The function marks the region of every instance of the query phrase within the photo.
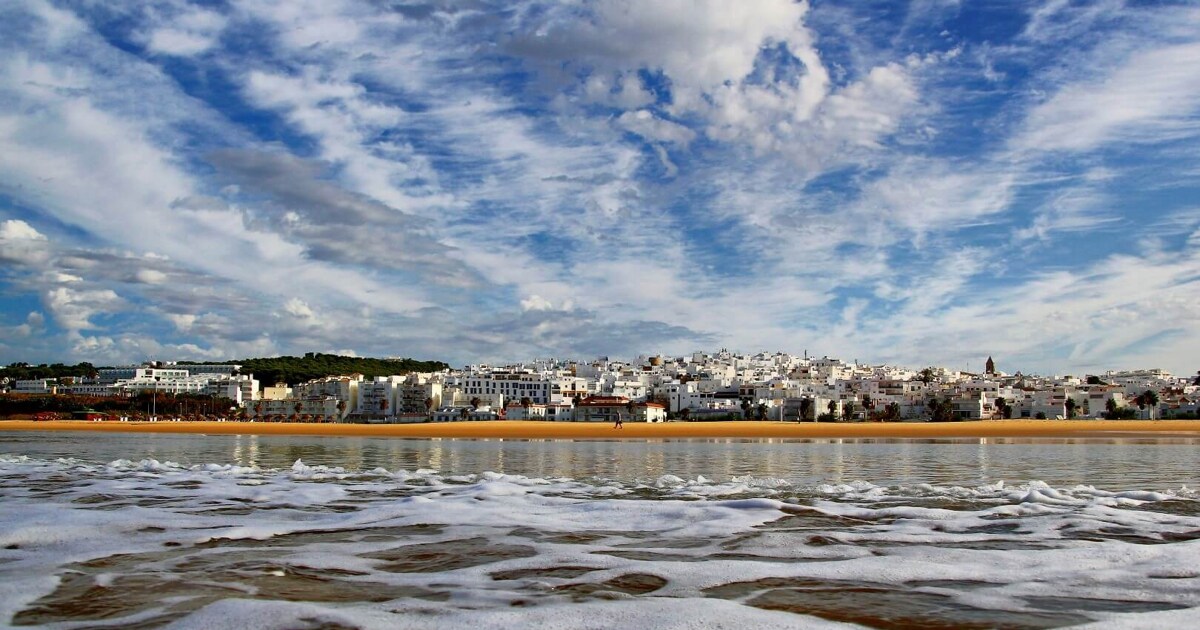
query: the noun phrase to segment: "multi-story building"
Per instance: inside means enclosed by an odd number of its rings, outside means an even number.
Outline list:
[[[400,406],[403,413],[427,413],[442,406],[443,392],[443,384],[441,375],[413,373],[406,376],[400,387]]]
[[[461,380],[461,388],[467,396],[479,396],[499,394],[510,401],[528,397],[533,403],[544,404],[550,403],[553,383],[552,379],[538,374],[511,372],[495,372],[491,373],[465,375]]]
[[[358,391],[358,400],[355,409],[356,414],[369,417],[379,417],[386,418],[394,416],[398,411],[401,386],[404,376],[379,376],[370,381],[364,381],[359,384]]]
[[[312,396],[307,398],[297,399],[261,399],[248,406],[248,413],[253,420],[258,421],[340,422],[343,416],[339,408],[340,399],[330,396]]]
[[[323,398],[331,397],[343,403],[344,411],[339,414],[339,420],[344,419],[352,410],[357,409],[359,389],[364,377],[360,374],[344,376],[333,376],[312,380],[295,386],[293,398],[298,399]]]
[[[15,380],[13,383],[12,393],[23,394],[55,394],[58,390],[58,385],[56,379],[30,379],[28,380]]]

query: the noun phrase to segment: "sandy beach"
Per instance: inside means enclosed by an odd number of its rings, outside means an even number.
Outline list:
[[[905,438],[914,439],[1004,437],[1162,437],[1200,437],[1200,421],[1177,420],[1137,421],[1076,420],[1070,421],[1029,420],[1001,420],[943,423],[789,423],[756,421],[668,423],[626,423],[623,429],[615,429],[609,424],[587,423],[519,421],[464,422],[381,425],[232,422],[141,422],[0,420],[0,430],[53,431],[92,431],[146,433],[366,436],[422,438],[608,439],[775,438]]]

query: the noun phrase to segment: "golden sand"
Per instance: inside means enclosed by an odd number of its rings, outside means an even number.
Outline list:
[[[496,421],[378,425],[238,422],[188,422],[50,421],[0,420],[0,430],[52,430],[151,433],[364,436],[426,438],[602,439],[771,438],[906,438],[911,439],[1009,437],[1200,437],[1200,421],[1008,420],[941,423],[794,423],[749,421],[719,422],[626,423],[623,429],[614,429],[611,424],[566,422]]]

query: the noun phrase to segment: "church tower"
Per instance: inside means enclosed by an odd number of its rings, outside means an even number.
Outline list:
[[[986,362],[985,367],[985,373],[989,375],[995,375],[995,365],[993,360],[991,356],[989,356]]]

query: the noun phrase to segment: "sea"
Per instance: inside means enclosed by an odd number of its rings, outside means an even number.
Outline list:
[[[57,628],[422,628],[479,630],[497,628],[1196,628],[1200,619],[1200,439],[1186,436],[1060,439],[832,440],[484,440],[38,432],[0,432],[0,626]]]

